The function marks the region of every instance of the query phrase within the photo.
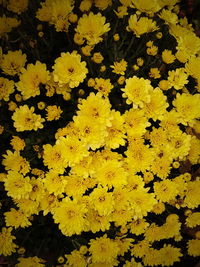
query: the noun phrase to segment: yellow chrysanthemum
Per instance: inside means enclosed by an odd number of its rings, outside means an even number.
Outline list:
[[[9,97],[11,93],[12,94],[13,93],[15,89],[14,88],[14,81],[6,79],[7,78],[0,77],[0,100],[9,101]]]
[[[78,105],[79,111],[77,112],[78,116],[85,116],[89,119],[93,120],[96,123],[101,125],[101,124],[108,127],[112,125],[111,122],[112,116],[111,118],[110,113],[111,105],[108,99],[103,97],[101,93],[93,94],[95,93],[90,93],[90,94],[86,99],[82,100],[81,104]]]
[[[74,125],[78,131],[78,135],[82,142],[86,143],[87,147],[89,148],[89,147],[93,150],[94,150],[101,147],[105,144],[105,138],[107,134],[106,128],[105,125],[98,123],[94,120],[92,120],[89,116],[85,116],[84,114],[82,115],[81,115],[74,117]]]
[[[57,171],[59,172],[57,173],[63,173],[65,168],[68,166],[67,161],[64,157],[63,153],[63,149],[61,145],[57,144],[53,146],[49,145],[51,144],[47,144],[43,146],[44,151],[43,156],[44,165],[47,166],[48,166],[49,169],[53,169]]]
[[[8,227],[10,226],[16,228],[22,227],[23,228],[31,225],[30,221],[28,220],[27,215],[22,212],[19,210],[18,210],[11,208],[11,210],[7,212],[4,213],[6,225]]]
[[[27,105],[23,105],[18,108],[16,108],[14,113],[13,114],[12,119],[14,122],[14,126],[18,132],[25,131],[29,131],[33,130],[36,131],[44,127],[42,123],[45,121],[41,116],[34,113],[35,108],[33,107],[29,108]]]
[[[3,227],[1,232],[0,233],[0,254],[5,256],[9,256],[10,255],[16,251],[17,245],[12,241],[16,239],[11,233],[12,229],[11,227],[9,228],[7,228]]]
[[[59,228],[62,232],[63,234],[67,236],[71,236],[74,234],[81,234],[81,232],[85,230],[85,225],[86,227],[87,222],[85,218],[86,217],[87,209],[84,203],[78,203],[77,201],[73,200],[73,201],[68,198],[66,198],[59,203],[59,206],[54,208],[52,212],[53,212],[53,216],[55,223],[59,223]]]
[[[131,15],[128,22],[129,23],[127,29],[128,31],[132,31],[137,36],[135,37],[139,37],[144,34],[147,33],[155,31],[159,29],[155,21],[146,17],[139,17],[135,14],[133,15]]]
[[[114,65],[109,66],[114,69],[111,71],[116,74],[123,75],[125,75],[125,73],[127,66],[127,60],[126,62],[123,58],[122,60],[114,62]]]
[[[87,147],[87,145],[83,142],[80,141],[78,137],[74,136],[68,136],[65,138],[66,137],[62,137],[56,141],[56,144],[61,147],[62,147],[62,154],[64,159],[68,162],[69,166],[73,166],[75,164],[79,163],[83,158],[88,156],[89,154]]]
[[[195,212],[190,214],[189,214],[187,218],[186,219],[186,224],[187,226],[192,228],[200,224],[200,212]]]
[[[176,184],[172,181],[168,179],[165,180],[160,182],[155,182],[154,185],[154,190],[157,199],[163,202],[169,202],[171,200],[175,199],[175,198],[178,194],[178,192]]]
[[[102,162],[102,166],[98,169],[94,175],[94,176],[98,182],[100,184],[104,187],[108,186],[108,188],[112,188],[112,186],[116,188],[118,187],[122,187],[122,186],[127,184],[127,172],[123,169],[122,164],[122,163],[116,160],[111,160],[106,162]]]
[[[200,95],[198,94],[191,95],[189,94],[183,93],[182,95],[178,94],[177,93],[176,98],[173,102],[173,104],[177,111],[182,124],[186,125],[194,122],[194,119],[196,119],[200,117],[200,108],[199,110],[200,102]]]
[[[116,242],[114,242],[114,240],[112,240],[105,235],[102,237],[90,240],[90,244],[89,251],[91,254],[92,259],[93,263],[113,263],[117,256],[119,251],[119,248]]]
[[[58,176],[60,175],[55,171],[51,170],[50,172],[46,173],[45,178],[43,180],[44,185],[50,194],[52,194],[52,192],[55,196],[60,194],[64,192],[67,181],[66,177],[62,176]]]
[[[97,189],[96,187],[90,195],[89,198],[94,207],[94,209],[98,211],[99,215],[104,216],[111,214],[111,213],[114,209],[114,198],[112,193],[111,192],[107,192],[107,189],[105,188],[98,187]]]
[[[8,10],[18,14],[20,14],[25,11],[27,11],[25,10],[29,7],[28,6],[29,1],[27,0],[19,0],[17,1],[13,0],[9,0],[6,7],[7,7]]]
[[[132,3],[139,11],[144,12],[148,14],[151,14],[157,12],[161,9],[162,6],[160,5],[160,1],[155,0],[151,1],[152,0],[148,0],[144,2],[143,0],[131,0]]]
[[[21,50],[16,50],[18,51],[8,51],[8,53],[3,55],[2,59],[0,63],[0,67],[5,74],[13,76],[20,73],[26,62],[26,56],[24,53],[23,55]]]
[[[30,193],[32,189],[32,186],[30,182],[30,178],[29,177],[25,177],[17,172],[13,171],[8,171],[8,173],[4,183],[8,196],[10,196],[15,199],[28,198]]]
[[[18,27],[20,25],[21,21],[20,21],[15,18],[9,17],[7,17],[4,15],[0,17],[0,37],[4,36],[7,33],[11,32],[13,28]]]
[[[188,253],[190,256],[194,256],[195,257],[200,256],[200,239],[192,239],[188,241],[187,244],[188,249]]]
[[[110,24],[108,23],[106,23],[106,18],[99,13],[97,14],[90,12],[89,15],[84,14],[79,20],[78,23],[77,27],[75,30],[87,41],[88,45],[94,45],[102,41],[103,40],[102,35],[109,31],[110,29]]]
[[[158,87],[156,88],[150,92],[150,102],[146,102],[143,107],[143,109],[147,118],[151,118],[155,121],[157,120],[161,120],[166,112],[166,110],[169,105],[167,101],[167,97],[163,94],[162,89],[161,91]]]
[[[175,60],[175,56],[173,55],[171,50],[169,50],[165,49],[162,53],[162,59],[164,63],[169,64],[173,63]]]
[[[28,161],[20,155],[21,154],[17,151],[11,152],[13,151],[7,150],[7,154],[5,154],[3,155],[4,159],[2,161],[2,165],[6,167],[5,168],[6,170],[10,170],[18,172],[24,174],[24,175],[30,171],[30,165]]]
[[[18,264],[17,262],[16,267],[25,267],[23,266],[29,267],[33,267],[31,266],[38,267],[42,267],[46,266],[42,263],[44,263],[44,260],[35,256],[36,257],[29,257],[25,258],[21,257],[18,258]]]
[[[184,203],[183,206],[186,207],[191,208],[195,208],[199,206],[200,204],[199,193],[200,195],[200,181],[189,181],[187,185],[187,189],[186,194],[184,199]]]
[[[96,78],[95,77],[95,82],[94,89],[95,89],[102,93],[103,94],[101,95],[108,96],[111,91],[113,87],[113,86],[110,81],[110,79]]]
[[[37,10],[37,12],[36,17],[40,20],[45,22],[49,22],[50,25],[54,25],[55,27],[57,32],[62,31],[68,32],[69,22],[69,17],[73,9],[73,5],[74,1],[70,0],[45,0],[47,1],[41,3],[42,7]]]
[[[149,103],[151,99],[150,96],[150,94],[153,89],[149,80],[148,79],[140,78],[136,77],[138,76],[133,76],[133,77],[126,80],[126,85],[124,89],[120,89],[124,92],[122,96],[128,99],[126,100],[127,104],[129,104],[133,103],[133,107],[135,108],[144,106],[144,103]]]
[[[73,51],[72,53],[66,52],[68,53],[61,53],[61,56],[56,59],[53,67],[54,71],[53,70],[54,82],[58,82],[59,86],[62,86],[69,83],[69,87],[72,88],[77,87],[80,83],[84,81],[88,72],[85,61],[81,61],[81,56],[76,52],[78,51]]]
[[[129,137],[130,136],[138,134],[138,136],[142,135],[146,132],[146,128],[150,126],[150,122],[149,124],[148,119],[145,115],[144,111],[132,108],[125,112],[123,116],[124,116],[125,122],[124,126]]]
[[[120,145],[123,146],[125,145],[125,140],[126,138],[124,124],[124,118],[125,117],[121,116],[120,112],[112,110],[111,112],[112,120],[112,126],[108,127],[107,126],[106,132],[107,130],[107,134],[105,138],[105,146],[108,148],[115,149],[119,147]]]
[[[48,122],[49,121],[58,120],[63,112],[59,106],[54,105],[50,105],[45,109],[47,112],[46,118]]]
[[[175,70],[169,71],[168,74],[168,81],[170,86],[175,88],[177,90],[181,90],[188,82],[187,77],[188,79],[188,75],[186,73],[184,68],[178,68]]]
[[[10,143],[14,150],[19,151],[23,150],[25,146],[25,141],[19,137],[17,136],[13,136],[13,137]]]
[[[40,84],[46,84],[46,82],[50,79],[49,72],[46,68],[46,64],[39,62],[41,61],[36,61],[35,65],[33,64],[28,64],[26,69],[22,69],[21,71],[20,78],[19,76],[20,80],[17,84],[16,82],[17,90],[20,91],[23,96],[23,99],[26,100],[30,98],[30,97],[34,97],[38,95],[40,95]]]

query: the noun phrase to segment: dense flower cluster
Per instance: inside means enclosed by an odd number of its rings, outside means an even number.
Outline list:
[[[70,249],[63,246],[56,258],[58,266],[84,267],[141,266],[173,266],[184,257],[200,257],[200,214],[198,210],[200,203],[200,180],[197,169],[200,159],[200,39],[186,19],[179,19],[179,1],[157,0],[81,0],[48,0],[42,1],[22,0],[18,1],[0,0],[0,4],[7,14],[0,17],[0,35],[3,39],[0,56],[0,94],[2,117],[0,132],[3,141],[0,179],[2,194],[2,229],[0,233],[0,254],[7,256],[16,253],[14,265],[19,267],[30,266],[50,266],[46,254],[31,252],[20,246],[27,240],[19,232],[37,228],[35,220],[39,219],[39,224],[48,228],[45,218],[53,222],[54,232],[57,225],[58,240],[61,236],[71,244]],[[22,34],[24,18],[33,7],[32,21],[37,25],[33,32],[38,31],[38,36],[30,40]],[[17,26],[19,34],[19,44],[14,30]],[[15,43],[20,45],[17,49]]]

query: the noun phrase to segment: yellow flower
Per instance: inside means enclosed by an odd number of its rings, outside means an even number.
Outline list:
[[[65,198],[59,204],[59,206],[54,208],[52,212],[54,221],[59,224],[58,226],[62,233],[67,236],[71,236],[74,234],[81,234],[82,231],[84,231],[87,223],[86,219],[85,219],[87,211],[86,205],[83,203],[78,203],[78,202],[74,200],[70,200],[69,198]]]
[[[97,53],[94,53],[91,59],[96,63],[98,64],[102,63],[102,62],[104,58],[100,52],[95,52]]]
[[[25,11],[27,11],[25,10],[29,7],[28,6],[29,1],[27,0],[19,0],[17,1],[13,0],[9,0],[7,6],[7,8],[8,10],[18,14],[18,15]]]
[[[17,84],[16,82],[17,90],[20,91],[23,96],[23,99],[26,100],[30,98],[30,97],[34,97],[38,95],[40,95],[40,84],[46,84],[46,83],[50,78],[49,73],[50,72],[46,70],[46,64],[36,61],[36,64],[28,64],[26,69],[22,69],[21,72],[22,72],[20,75],[20,80]]]
[[[171,200],[175,199],[175,198],[178,194],[177,186],[176,183],[168,179],[166,179],[166,180],[158,182],[154,182],[154,190],[157,199],[163,202],[169,202]]]
[[[78,105],[79,111],[77,111],[78,116],[85,116],[88,118],[86,119],[90,119],[94,122],[100,125],[107,126],[111,126],[111,121],[112,117],[110,115],[110,111],[111,105],[108,99],[109,98],[104,98],[101,93],[98,92],[97,94],[91,93],[90,94],[87,98],[82,100],[81,104]]]
[[[111,218],[108,216],[99,215],[99,213],[95,210],[91,208],[90,208],[87,214],[87,219],[89,224],[88,225],[88,231],[92,231],[94,233],[101,231],[105,231],[109,229],[110,227],[110,222]]]
[[[66,137],[62,137],[56,141],[56,145],[60,146],[62,150],[62,155],[65,161],[67,161],[70,167],[80,162],[83,158],[88,156],[89,154],[87,147],[87,146],[84,142],[80,141],[78,137],[76,136],[68,136],[65,138]]]
[[[139,235],[145,232],[146,228],[149,226],[149,222],[148,224],[145,219],[136,219],[138,220],[133,220],[130,224],[129,223],[130,231],[132,234]]]
[[[109,94],[113,88],[114,87],[110,81],[110,79],[96,78],[95,77],[95,82],[94,89],[95,89],[102,93],[102,95],[106,96],[110,95]]]
[[[101,10],[105,10],[107,7],[112,5],[112,0],[95,0],[94,3],[95,1],[95,6]]]
[[[152,46],[147,48],[147,54],[153,56],[157,55],[158,49],[158,47],[153,45]]]
[[[16,251],[17,245],[12,241],[16,239],[11,233],[12,229],[11,227],[7,228],[3,227],[1,232],[0,233],[0,254],[5,256],[9,256],[10,255]]]
[[[34,107],[29,108],[27,105],[23,105],[18,108],[15,109],[15,111],[12,116],[12,120],[14,121],[14,126],[18,132],[25,131],[29,131],[34,130],[36,131],[44,127],[42,123],[45,121],[41,116],[34,113]]]
[[[155,31],[159,29],[157,25],[156,26],[156,22],[151,19],[149,19],[146,17],[142,17],[138,18],[136,14],[132,15],[131,15],[128,22],[129,23],[127,29],[128,31],[132,31],[137,36],[135,37],[139,37],[144,34],[147,33]]]
[[[121,61],[117,62],[118,61],[114,62],[114,65],[109,66],[114,69],[112,71],[112,72],[120,75],[125,75],[125,73],[127,66],[127,60],[126,62],[123,58]]]
[[[13,137],[10,143],[12,146],[14,150],[19,151],[23,150],[25,146],[25,144],[24,140],[17,136],[13,136]]]
[[[133,0],[131,1],[132,3],[139,11],[144,12],[148,14],[150,14],[158,12],[161,8],[160,1],[154,0],[146,0],[145,2],[142,0]]]
[[[158,251],[160,255],[159,256],[160,265],[163,266],[173,266],[174,263],[180,261],[180,257],[182,257],[183,256],[181,252],[180,253],[180,248],[174,247],[171,245],[167,245],[165,244],[163,248],[162,248]]]
[[[186,224],[187,226],[192,228],[200,224],[200,212],[195,212],[190,214],[189,214],[187,218],[186,219]]]
[[[138,141],[136,144],[136,142],[130,143],[129,144],[128,148],[125,153],[127,157],[126,161],[128,164],[128,165],[134,173],[141,171],[143,171],[142,172],[150,169],[150,166],[153,160],[153,154],[154,156],[153,150],[148,147],[148,145],[144,145],[142,141]]]
[[[82,0],[80,4],[79,8],[81,11],[82,12],[89,11],[92,6],[93,2],[93,0]]]
[[[65,256],[67,259],[68,266],[75,267],[75,266],[78,267],[86,267],[87,265],[86,257],[84,257],[84,255],[79,251],[75,250],[70,253],[71,254],[66,254]],[[83,2],[82,0],[81,4]]]
[[[104,23],[106,22],[106,18],[105,17],[100,14],[102,13],[95,14],[91,12],[90,11],[89,15],[84,14],[79,20],[78,23],[77,27],[75,30],[85,39],[86,39],[88,45],[93,45],[97,44],[103,40],[102,35],[104,34],[110,30],[110,24],[108,23]]]
[[[13,152],[9,150],[7,150],[7,156],[5,153],[3,156],[4,158],[2,162],[2,165],[6,167],[5,168],[6,170],[10,170],[18,172],[24,174],[24,175],[30,171],[30,167],[29,163],[26,159],[21,156],[20,155],[19,151],[15,151]]]
[[[185,65],[185,69],[188,74],[189,75],[190,75],[194,78],[196,79],[200,79],[200,69],[198,67],[200,63],[200,57],[192,57]]]
[[[15,91],[14,86],[14,82],[13,80],[9,80],[5,78],[1,77],[0,78],[0,100],[9,101],[9,97],[11,93],[12,94]]]
[[[61,56],[56,59],[53,67],[54,71],[53,70],[54,82],[58,82],[59,86],[63,86],[65,84],[69,84],[69,87],[73,88],[78,86],[85,79],[88,72],[85,61],[81,61],[81,56],[76,52],[78,51],[74,51],[70,54],[69,52],[65,53],[61,53]]]
[[[170,64],[174,62],[175,60],[175,56],[173,55],[171,50],[169,50],[165,49],[162,53],[162,58],[163,62],[167,63],[165,64]]]
[[[104,235],[104,236],[99,238],[93,239],[91,239],[89,245],[90,243],[89,251],[91,255],[93,263],[114,263],[112,262],[116,259],[119,252],[119,248],[116,242],[113,240]]]
[[[114,200],[113,193],[111,192],[107,192],[107,189],[105,188],[97,187],[99,188],[95,188],[91,194],[89,195],[89,199],[95,210],[98,211],[99,215],[104,216],[111,214],[111,213],[114,209]]]
[[[45,0],[47,1],[41,3],[42,7],[37,10],[36,18],[40,20],[45,22],[49,22],[50,25],[54,25],[56,29],[57,32],[62,31],[68,32],[69,22],[69,16],[71,13],[73,9],[73,1],[71,0]]]
[[[111,111],[112,121],[112,126],[108,127],[107,128],[107,134],[105,138],[105,147],[109,148],[114,149],[118,148],[120,145],[123,146],[125,145],[125,140],[126,138],[124,124],[124,117],[122,116],[121,115],[119,111],[115,111],[113,110]]]
[[[188,78],[188,76],[185,72],[185,69],[183,68],[179,68],[175,70],[173,70],[168,72],[168,81],[170,86],[176,88],[174,89],[179,90],[183,88],[185,84],[186,85],[189,82],[187,78]]]
[[[173,102],[173,104],[177,111],[181,122],[182,124],[186,125],[194,122],[194,120],[200,117],[200,108],[199,110],[200,102],[200,95],[198,94],[191,95],[189,94],[183,93],[182,95],[178,94],[177,93],[176,98]]]
[[[47,144],[43,146],[44,151],[43,154],[43,158],[44,164],[46,167],[47,165],[49,169],[53,169],[58,171],[58,173],[63,173],[65,168],[68,166],[67,161],[64,157],[63,153],[63,149],[61,145],[57,144],[56,144],[53,146],[49,145],[51,144]]]
[[[116,160],[111,160],[103,162],[100,168],[99,169],[98,168],[94,176],[98,182],[99,185],[100,183],[103,187],[107,187],[106,186],[110,189],[113,187],[117,188],[118,187],[122,187],[122,186],[127,184],[127,177],[128,173],[123,169],[122,164],[122,163]]]
[[[114,11],[117,16],[119,19],[124,17],[124,16],[128,15],[127,8],[127,6],[123,5],[121,7],[120,5],[117,9],[117,11]]]
[[[94,47],[90,45],[85,45],[87,46],[81,47],[82,54],[86,56],[91,56],[91,51],[92,51]]]
[[[62,176],[59,176],[59,175],[56,171],[52,170],[47,173],[46,174],[44,179],[43,180],[44,185],[50,194],[52,194],[52,192],[55,196],[60,194],[64,192],[67,181],[66,177]]]
[[[4,15],[0,17],[0,37],[4,36],[7,33],[11,32],[13,28],[17,27],[19,26],[21,22],[15,18],[7,17]]]
[[[133,190],[130,192],[130,196],[129,200],[132,208],[134,212],[134,214],[133,218],[135,219],[139,219],[145,217],[143,216],[147,216],[147,213],[152,211],[153,207],[157,202],[153,193],[148,193],[149,188],[142,188],[144,189],[139,189]]]
[[[5,74],[13,76],[17,74],[18,75],[19,75],[26,62],[26,56],[24,53],[23,55],[21,50],[16,50],[18,51],[8,51],[8,53],[3,55],[2,59],[0,63],[0,67]]]
[[[189,161],[193,164],[198,164],[200,157],[200,140],[194,136],[191,139],[190,145],[191,144],[189,152],[187,157]]]
[[[187,188],[183,206],[185,207],[192,208],[197,208],[200,204],[199,193],[200,195],[200,181],[189,181],[187,184]]]
[[[105,125],[104,125],[92,120],[91,118],[83,115],[79,115],[79,116],[74,117],[74,125],[78,132],[78,135],[82,142],[84,142],[87,146],[87,147],[92,149],[93,150],[94,150],[101,147],[105,144],[105,137],[107,134],[106,128]]]
[[[143,107],[143,111],[145,112],[145,116],[148,118],[152,118],[154,121],[158,120],[162,120],[162,119],[166,112],[166,110],[169,105],[167,101],[167,97],[163,94],[162,89],[161,91],[158,87],[156,88],[150,92],[149,97],[150,97],[150,101],[145,103]]]
[[[178,20],[178,16],[174,13],[169,10],[165,9],[163,9],[161,13],[160,12],[159,17],[165,21],[165,24],[177,24]]]
[[[160,72],[158,68],[151,68],[149,74],[150,77],[156,79],[157,79],[161,77]]]
[[[6,178],[4,182],[5,188],[7,192],[7,195],[15,199],[28,198],[30,193],[32,190],[32,186],[30,182],[30,178],[28,177],[24,177],[19,173],[15,171],[8,171],[7,177]]]
[[[16,228],[22,227],[23,228],[31,225],[30,221],[28,220],[27,215],[22,212],[19,210],[18,210],[11,208],[11,210],[7,212],[4,213],[6,225],[8,227],[10,226]]]
[[[63,112],[60,108],[61,107],[54,105],[50,105],[52,106],[48,106],[45,110],[47,111],[47,113],[46,117],[47,121],[58,120]]]
[[[192,239],[188,241],[187,244],[188,250],[188,254],[191,256],[197,257],[200,256],[200,240],[198,239]]]
[[[16,267],[22,267],[27,266],[25,267],[30,267],[34,266],[35,267],[42,267],[46,266],[42,263],[44,263],[44,260],[35,256],[36,257],[29,257],[25,258],[19,257],[18,260],[18,264],[17,262]]]
[[[20,199],[14,199],[15,204],[16,204],[20,211],[21,211],[25,214],[27,215],[25,216],[31,216],[33,214],[38,214],[39,210],[38,208],[39,204],[39,203],[34,200],[22,198]]]
[[[79,196],[82,196],[88,188],[88,180],[87,180],[81,176],[70,174],[69,176],[65,177],[64,178],[66,179],[61,179],[63,177],[60,177],[61,180],[60,183],[60,185],[65,185],[64,191],[69,197],[73,197],[75,198]],[[62,181],[63,180],[65,181]]]
[[[129,137],[130,136],[137,134],[139,136],[144,134],[146,132],[146,128],[150,126],[150,122],[149,124],[148,119],[145,115],[143,110],[138,110],[140,109],[134,110],[136,109],[132,108],[130,109],[124,113],[125,124],[124,126]]]
[[[122,96],[126,98],[127,98],[127,104],[129,104],[133,103],[133,107],[135,108],[144,106],[144,103],[149,103],[151,99],[150,98],[150,93],[153,89],[149,80],[148,79],[140,78],[136,77],[138,76],[134,76],[131,78],[126,79],[126,85],[124,89],[120,89],[124,92]]]

